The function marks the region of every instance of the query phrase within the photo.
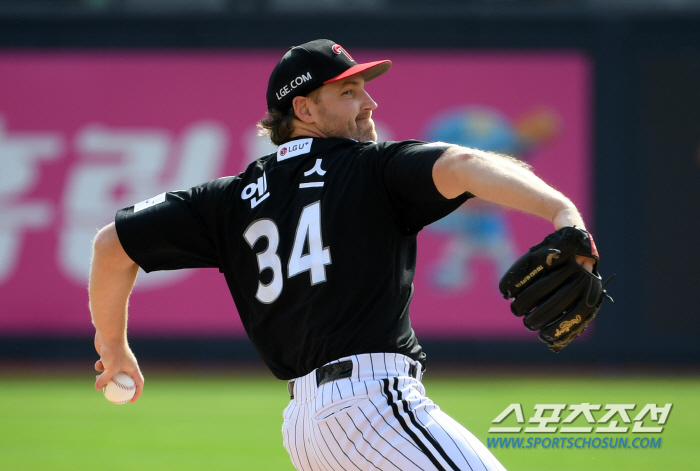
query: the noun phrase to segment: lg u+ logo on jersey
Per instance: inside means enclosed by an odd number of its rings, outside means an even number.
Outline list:
[[[306,138],[293,141],[286,144],[281,145],[278,149],[277,154],[277,160],[280,161],[303,154],[310,152],[312,142],[312,138]]]

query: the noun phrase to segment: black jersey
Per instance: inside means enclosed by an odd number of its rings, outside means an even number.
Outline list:
[[[216,266],[225,277],[246,332],[258,352],[276,377],[283,379],[297,378],[330,361],[353,354],[380,352],[400,353],[422,362],[426,359],[411,327],[408,309],[412,295],[416,256],[416,234],[426,225],[448,214],[470,197],[469,193],[452,200],[445,199],[434,186],[431,167],[448,146],[414,141],[375,143],[336,138],[298,138],[279,147],[277,152],[253,162],[244,173],[211,181],[185,191],[172,191],[117,212],[116,221],[118,236],[127,254],[146,271]]]

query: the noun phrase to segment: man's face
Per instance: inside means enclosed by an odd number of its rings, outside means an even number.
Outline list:
[[[359,141],[376,141],[377,137],[371,111],[377,108],[377,104],[364,89],[365,81],[359,74],[340,81],[324,85],[318,89],[318,96],[315,102],[311,102],[309,106],[315,118],[315,125],[328,137],[335,137],[350,138]]]

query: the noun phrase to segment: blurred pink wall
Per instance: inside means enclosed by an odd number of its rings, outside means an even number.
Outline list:
[[[207,180],[240,172],[249,161],[273,148],[255,134],[255,122],[264,114],[267,77],[281,54],[277,51],[191,52],[110,52],[0,53],[0,335],[84,335],[93,332],[86,300],[91,239],[98,228],[112,220],[116,210],[168,190],[182,189]],[[395,64],[387,75],[367,85],[367,90],[380,105],[374,114],[381,140],[432,139],[444,135],[516,155],[530,163],[542,178],[569,196],[589,220],[591,216],[591,66],[585,57],[575,52],[541,53],[394,51],[351,51],[358,62],[388,58]],[[415,295],[411,310],[414,327],[420,337],[497,338],[528,336],[498,292],[497,284],[503,265],[553,230],[547,221],[470,202],[455,217],[421,232]],[[140,276],[131,300],[130,331],[131,335],[197,336],[245,335],[223,279],[217,270],[190,270]]]

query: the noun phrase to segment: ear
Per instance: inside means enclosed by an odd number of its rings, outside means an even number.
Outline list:
[[[292,103],[296,117],[300,120],[305,123],[310,124],[314,123],[315,119],[310,108],[310,98],[303,96],[298,96],[293,99],[293,103]]]

